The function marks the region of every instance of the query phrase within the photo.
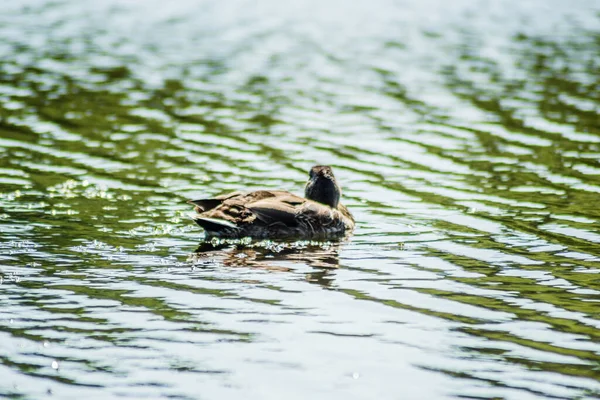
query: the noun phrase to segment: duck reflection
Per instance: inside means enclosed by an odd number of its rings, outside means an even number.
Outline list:
[[[283,272],[296,270],[298,266],[305,265],[316,269],[306,274],[307,280],[328,287],[332,282],[335,271],[339,266],[339,254],[341,243],[332,243],[300,246],[285,243],[265,245],[248,245],[216,244],[212,242],[201,242],[195,252],[189,255],[188,260],[196,264],[210,264],[219,263],[228,267],[239,267],[252,268]]]

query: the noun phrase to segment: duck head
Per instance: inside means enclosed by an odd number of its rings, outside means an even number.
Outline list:
[[[341,195],[341,190],[335,179],[332,169],[328,166],[322,166],[318,165],[311,168],[309,174],[310,178],[305,187],[305,197],[309,199],[329,206],[333,208],[337,208]]]

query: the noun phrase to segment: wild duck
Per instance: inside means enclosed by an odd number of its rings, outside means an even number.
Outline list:
[[[304,198],[285,191],[273,190],[262,190],[250,192],[235,192],[208,199],[193,200],[187,201],[194,205],[196,213],[193,217],[194,221],[204,229],[207,237],[234,238],[250,237],[264,239],[274,239],[293,238],[302,239],[341,236],[354,229],[355,222],[349,210],[340,203],[341,191],[330,166],[313,166],[310,171]]]

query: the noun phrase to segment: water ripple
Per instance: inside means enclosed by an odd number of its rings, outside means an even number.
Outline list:
[[[482,7],[469,1],[377,2],[307,1],[295,4],[239,0],[220,3],[197,0],[136,2],[24,1],[1,5],[0,80],[0,344],[0,397],[197,398],[201,386],[203,398],[327,397],[346,398],[592,399],[600,396],[599,250],[600,132],[598,5],[587,0],[576,3],[502,0]],[[190,220],[186,199],[245,188],[281,188],[300,193],[310,165],[332,164],[359,226],[352,238],[338,243],[298,242],[202,241],[202,232]]]

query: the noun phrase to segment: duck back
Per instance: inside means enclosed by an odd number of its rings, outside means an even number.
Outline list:
[[[354,228],[354,220],[346,207],[340,204],[335,208],[307,199],[295,195],[285,191],[273,191],[262,190],[251,192],[235,192],[209,199],[191,200],[198,214],[193,217],[195,222],[206,230],[207,237],[241,238],[246,237],[275,239],[292,238],[304,239],[309,238],[325,238],[342,235]]]

